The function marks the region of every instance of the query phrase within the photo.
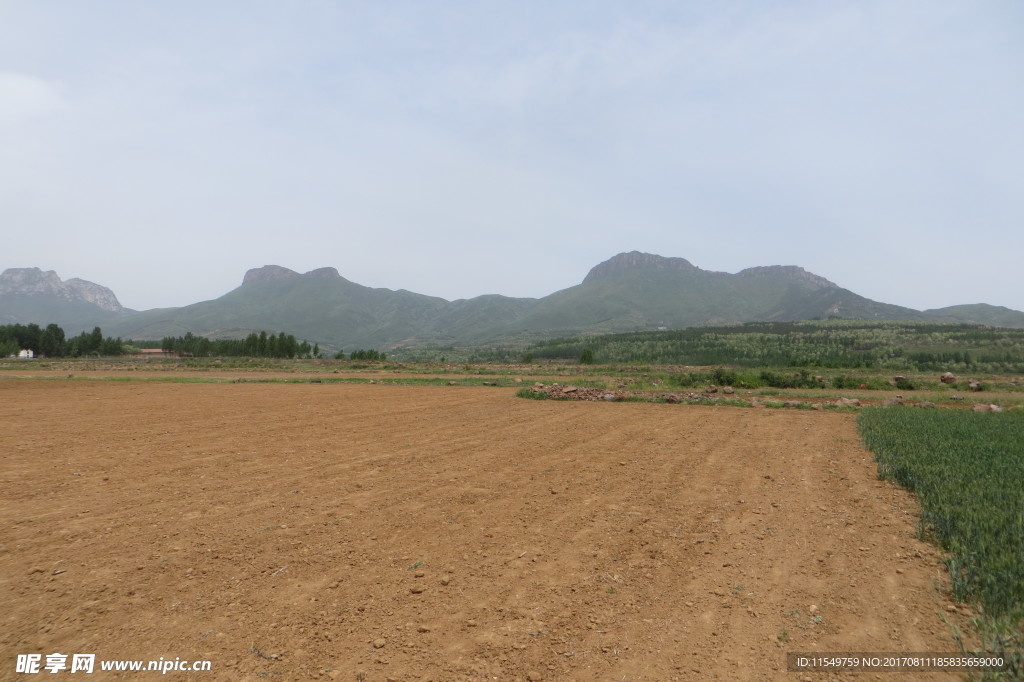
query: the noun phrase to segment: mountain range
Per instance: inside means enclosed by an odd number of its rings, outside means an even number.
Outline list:
[[[683,259],[635,252],[619,254],[591,269],[581,283],[538,299],[487,295],[451,301],[408,291],[366,287],[343,278],[335,268],[325,267],[302,274],[273,264],[247,271],[240,286],[218,298],[182,307],[136,311],[122,307],[110,289],[79,279],[62,280],[55,272],[31,268],[11,268],[0,274],[0,323],[58,323],[71,335],[100,325],[106,335],[142,340],[193,333],[214,338],[237,338],[256,330],[286,333],[334,349],[417,347],[437,345],[488,344],[512,345],[561,336],[759,321],[792,321],[833,317],[873,320],[907,320],[978,323],[993,326],[1024,328],[1024,312],[980,303],[921,311],[870,300],[797,266],[756,266],[734,274],[704,270]]]

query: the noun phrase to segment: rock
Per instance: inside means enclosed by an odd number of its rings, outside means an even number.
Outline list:
[[[452,380],[448,382],[449,387],[450,386],[456,386],[457,384],[457,382],[453,380]]]
[[[793,400],[788,400],[783,402],[783,406],[787,408],[797,408],[801,406],[801,401]]]
[[[731,386],[727,386],[722,389],[722,393],[730,395],[734,394],[734,390]]]
[[[964,396],[960,395],[953,395],[952,397],[951,395],[951,400],[955,400],[960,401],[964,400]]]
[[[940,376],[940,382],[947,384],[954,384],[957,380],[956,376],[950,372],[946,372]]]
[[[669,394],[666,398],[666,402],[669,403],[675,404],[679,402],[679,396],[675,394]]]
[[[1003,408],[997,405],[993,404],[988,404],[978,403],[973,405],[972,410],[976,412],[1003,412]]]
[[[386,647],[386,640],[382,638],[377,639],[373,640],[372,644],[374,648],[380,649]]]
[[[578,387],[572,386],[568,386],[564,388],[563,387],[562,392],[564,394],[574,393],[579,390]]]
[[[971,380],[969,383],[970,390],[975,391],[982,391],[983,387],[981,383],[975,380]]]
[[[530,682],[540,682],[543,678],[542,673],[535,671],[529,671],[526,676],[526,679]]]
[[[886,399],[881,405],[886,406],[903,405],[903,400],[898,397],[894,398]]]
[[[841,407],[861,407],[861,400],[854,398],[850,398],[842,397],[837,399],[834,404]]]
[[[719,392],[718,391],[718,387],[714,385],[709,385],[706,392],[711,394]]]
[[[606,393],[601,396],[602,400],[609,401],[614,401],[616,400],[616,396],[614,394],[610,393]]]
[[[936,404],[932,402],[928,401],[925,401],[918,404],[918,407],[923,408],[936,408]]]

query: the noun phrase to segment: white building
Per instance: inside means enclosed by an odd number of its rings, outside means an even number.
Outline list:
[[[30,348],[26,350],[20,350],[17,356],[20,359],[30,359],[34,357],[34,352]]]

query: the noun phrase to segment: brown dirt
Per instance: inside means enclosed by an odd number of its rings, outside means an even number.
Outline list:
[[[225,680],[662,680],[891,679],[891,674],[800,675],[785,672],[786,651],[956,651],[945,618],[963,620],[944,597],[945,574],[935,549],[915,539],[916,505],[905,491],[876,479],[872,456],[859,445],[853,414],[631,403],[530,401],[516,398],[512,389],[310,384],[169,384],[12,379],[0,381],[0,547],[0,678],[13,678],[16,653],[96,653],[99,659],[208,659],[212,673],[169,673],[166,679]],[[905,673],[898,679],[959,679],[956,675]]]

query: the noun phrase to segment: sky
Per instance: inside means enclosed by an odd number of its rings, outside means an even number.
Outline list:
[[[697,1],[673,0],[264,1],[0,0],[0,268],[37,267],[110,287],[126,307],[142,310],[211,300],[239,286],[246,270],[274,263],[300,272],[331,266],[356,283],[456,299],[491,293],[537,298],[580,283],[591,267],[621,252],[634,250],[685,258],[702,269],[731,272],[758,265],[797,265],[874,300],[921,309],[982,302],[1024,310],[1024,4],[1017,0]]]

